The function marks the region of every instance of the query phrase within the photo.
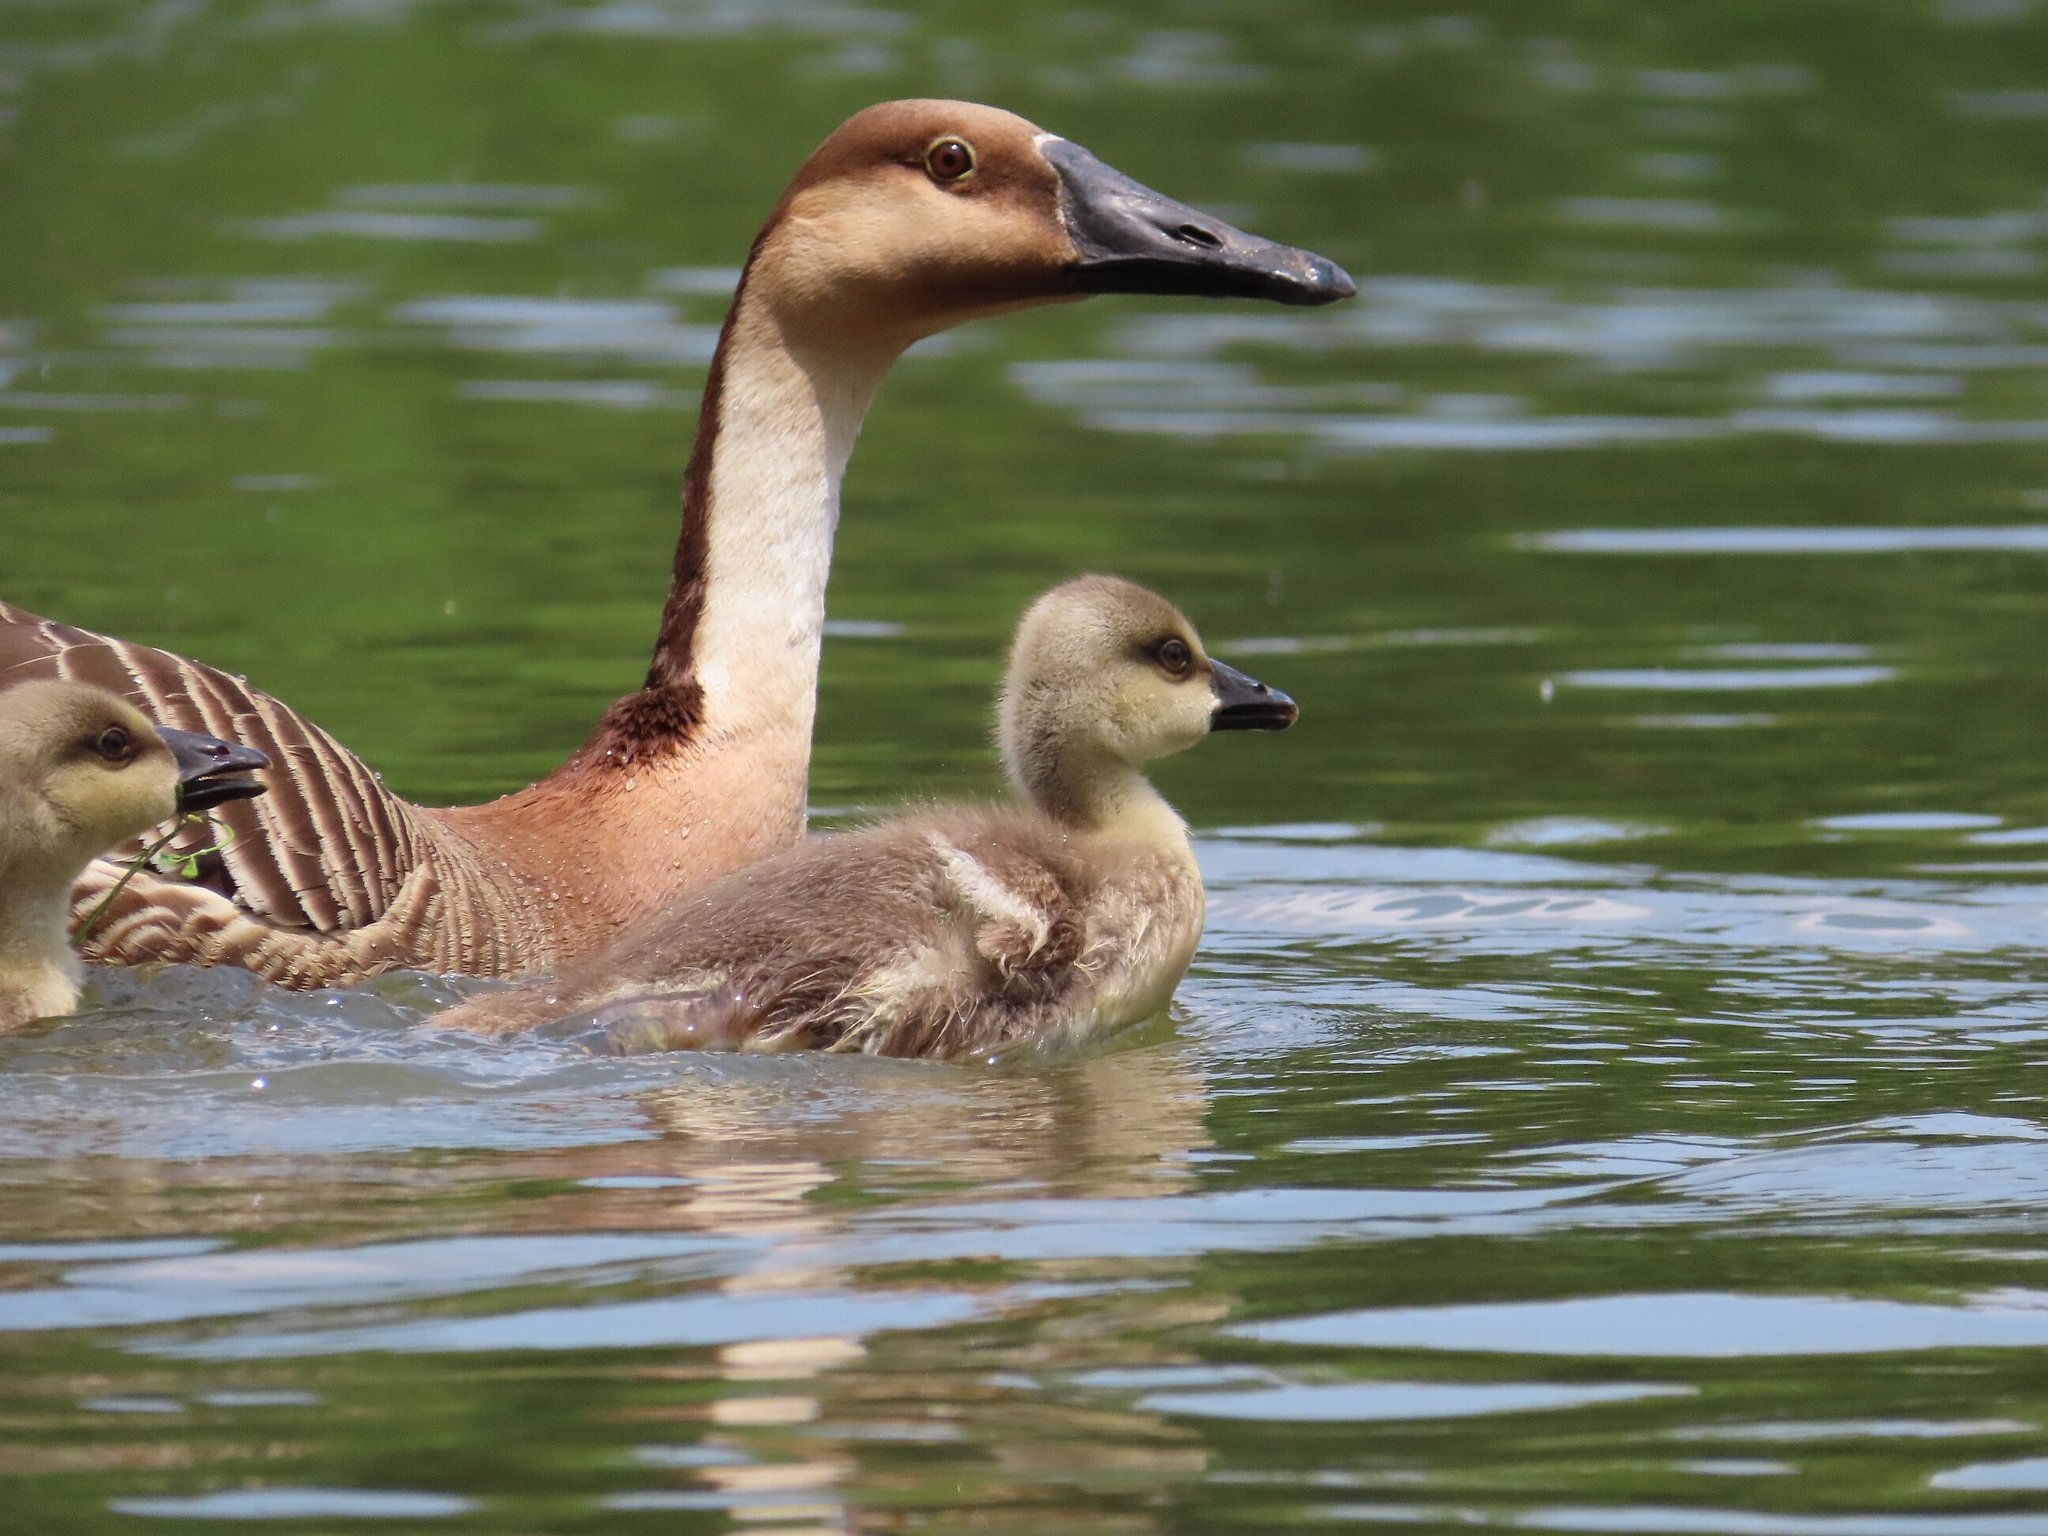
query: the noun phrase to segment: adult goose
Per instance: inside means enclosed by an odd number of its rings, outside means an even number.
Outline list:
[[[288,986],[321,986],[408,967],[493,977],[552,970],[594,950],[678,892],[789,845],[801,836],[826,584],[843,472],[868,405],[890,365],[912,341],[969,320],[1097,293],[1192,294],[1316,305],[1352,296],[1353,282],[1328,259],[1254,237],[1139,185],[1081,148],[1004,111],[963,102],[915,100],[873,106],[847,121],[804,163],[754,243],[711,364],[686,475],[673,579],[643,688],[615,702],[564,766],[529,788],[477,807],[425,808],[399,798],[321,728],[235,677],[179,656],[75,628],[0,604],[0,677],[63,676],[122,691],[162,720],[258,745],[279,765],[268,796],[223,813],[233,840],[189,881],[167,876],[132,881],[88,943],[96,959],[240,964]],[[91,909],[115,877],[104,861],[79,884],[79,911]]]
[[[1192,958],[1205,921],[1205,894],[1185,824],[1143,775],[1145,763],[1193,747],[1215,729],[1285,730],[1298,716],[1292,699],[1207,656],[1186,617],[1155,592],[1100,574],[1071,581],[1042,596],[1021,619],[1005,673],[996,734],[1017,805],[921,811],[786,850],[685,894],[564,977],[478,997],[439,1017],[441,1025],[501,1034],[561,1021],[606,1049],[812,1049],[948,1058],[1081,1045],[1162,1011]]]
[[[33,1019],[70,1014],[77,1005],[81,969],[68,937],[71,890],[90,860],[173,816],[210,809],[264,791],[248,772],[269,766],[263,753],[206,736],[156,726],[125,701],[98,687],[45,679],[0,691],[0,1034]]]

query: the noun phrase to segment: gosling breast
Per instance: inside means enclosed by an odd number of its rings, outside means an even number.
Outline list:
[[[1200,940],[1204,906],[1200,877],[1187,850],[1108,835],[1076,835],[1026,811],[969,809],[908,818],[867,830],[814,841],[703,888],[590,967],[559,980],[475,998],[437,1022],[491,1034],[548,1025],[589,1035],[597,1049],[834,1050],[898,1056],[975,1057],[1032,1047],[1077,1045],[1154,1014],[1165,1005]]]

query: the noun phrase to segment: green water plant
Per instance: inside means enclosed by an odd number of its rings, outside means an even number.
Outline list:
[[[166,874],[174,873],[189,881],[197,878],[200,860],[210,854],[224,853],[234,846],[235,836],[231,829],[225,831],[215,826],[210,816],[202,812],[192,812],[173,819],[157,837],[126,862],[123,872],[74,932],[74,942],[82,946],[96,929],[122,891],[146,868],[154,868]],[[213,828],[217,837],[211,843],[163,857],[166,849],[186,829],[195,825]]]

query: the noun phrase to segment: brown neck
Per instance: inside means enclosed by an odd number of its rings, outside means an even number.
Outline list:
[[[572,954],[601,942],[681,889],[784,848],[803,835],[820,640],[841,475],[871,396],[898,349],[811,344],[777,313],[775,272],[760,270],[763,237],[727,319],[710,374],[684,490],[684,514],[671,589],[644,688],[614,703],[576,754],[542,782],[487,805],[431,813],[484,868],[503,869],[575,936],[547,940]]]
[[[815,707],[816,672],[841,478],[872,395],[897,354],[895,346],[848,346],[808,340],[786,323],[758,270],[773,224],[757,242],[727,316],[708,376],[683,489],[682,521],[669,593],[644,686],[614,704],[564,771],[583,772],[655,762],[712,735],[781,736],[796,753],[799,793]]]

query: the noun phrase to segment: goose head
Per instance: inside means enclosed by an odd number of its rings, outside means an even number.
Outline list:
[[[909,340],[982,316],[1099,293],[1188,294],[1319,305],[1351,297],[1356,285],[1337,265],[1316,254],[1259,238],[1139,184],[1080,147],[1002,109],[952,100],[904,100],[873,106],[848,119],[803,165],[758,241],[749,278],[771,288],[779,305],[845,331],[865,330]]]
[[[72,869],[176,815],[263,793],[263,786],[246,774],[270,765],[262,751],[156,725],[135,708],[102,689],[72,682],[36,681],[0,691],[0,856]]]
[[[1011,780],[1028,797],[1042,804],[1050,786],[1063,783],[1073,800],[1087,801],[1087,781],[1183,751],[1217,730],[1283,730],[1295,722],[1299,710],[1290,697],[1207,655],[1195,627],[1171,602],[1143,587],[1114,576],[1090,575],[1067,582],[1037,599],[1020,623],[1005,678],[998,719],[999,742]]]

